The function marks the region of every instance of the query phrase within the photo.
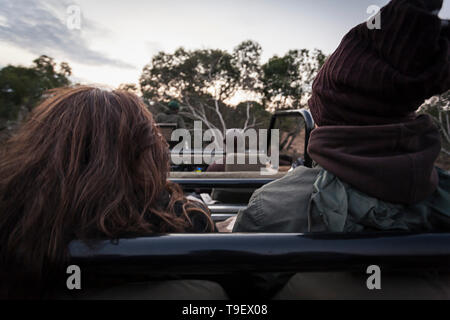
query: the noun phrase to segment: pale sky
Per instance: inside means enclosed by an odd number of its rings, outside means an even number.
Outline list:
[[[349,29],[368,18],[367,8],[371,5],[384,6],[389,0],[198,0],[94,0],[0,0],[0,67],[12,64],[31,65],[33,59],[42,54],[50,55],[58,62],[67,61],[73,69],[73,81],[91,84],[102,84],[115,87],[122,83],[137,83],[143,67],[150,62],[153,55],[160,51],[172,52],[180,46],[190,49],[203,48],[218,48],[230,51],[241,42],[249,39],[259,42],[263,49],[263,62],[275,54],[282,55],[291,49],[318,48],[329,54],[337,47],[341,39]],[[67,26],[67,7],[77,5],[81,11],[81,30],[70,30]],[[440,17],[450,18],[450,0],[446,0]]]

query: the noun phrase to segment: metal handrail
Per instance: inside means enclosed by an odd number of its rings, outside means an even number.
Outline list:
[[[372,265],[379,265],[388,268],[404,270],[437,268],[450,271],[450,233],[439,234],[370,233],[366,234],[203,234],[191,235],[183,234],[156,236],[136,239],[121,239],[115,242],[107,241],[86,244],[79,241],[73,241],[69,246],[72,263],[95,269],[99,268],[104,272],[127,274],[143,273],[158,274],[176,273],[185,274],[198,274],[240,272],[279,272],[356,270]]]

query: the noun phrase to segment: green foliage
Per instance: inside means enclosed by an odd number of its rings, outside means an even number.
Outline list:
[[[252,101],[246,101],[237,105],[231,112],[227,113],[227,117],[226,119],[228,123],[232,123],[232,128],[242,128],[246,127],[246,120],[247,122],[247,127],[251,127],[265,129],[269,127],[272,114],[266,110],[262,104]],[[248,121],[247,120],[247,108],[249,108],[249,112]]]
[[[151,64],[146,66],[140,79],[140,83],[144,98],[149,99],[168,102],[173,99],[182,96],[189,98],[194,99],[200,96],[216,95],[220,98],[226,97],[232,91],[239,76],[238,70],[232,65],[232,56],[224,51],[218,50],[200,50],[190,51],[180,48],[173,54],[169,54],[162,52],[153,57]],[[207,91],[212,87],[217,90],[213,92]]]
[[[262,66],[263,73],[262,78],[265,103],[274,109],[281,109],[300,108],[305,101],[310,95],[312,83],[318,71],[325,61],[326,57],[319,49],[312,52],[306,49],[301,50],[292,50],[282,57],[274,56],[268,62]]]
[[[224,102],[236,92],[239,82],[239,69],[235,66],[232,55],[222,50],[198,50],[190,51],[180,48],[173,54],[161,52],[152,58],[152,62],[144,68],[140,81],[141,90],[144,98],[151,105],[158,105],[160,111],[165,111],[167,104],[172,100],[179,100],[182,106],[189,110],[183,114],[193,118],[207,122],[214,127],[223,127],[221,112],[226,112],[227,107]]]
[[[67,86],[70,82],[68,78],[71,74],[71,67],[66,63],[61,63],[58,70],[56,70],[56,65],[52,58],[43,55],[33,61],[34,65],[32,67],[12,66],[10,65],[0,70],[0,118],[4,120],[8,120],[12,121],[16,120],[21,110],[25,112],[31,110],[37,103],[40,99],[43,93],[47,90],[58,87]]]
[[[236,47],[233,52],[233,62],[236,67],[239,71],[239,82],[238,84],[241,90],[251,92],[258,93],[262,93],[261,70],[261,66],[260,61],[262,50],[261,46],[257,43],[253,41],[248,40],[243,42]]]
[[[140,91],[139,90],[136,84],[130,83],[124,83],[119,85],[118,89],[121,90],[129,92],[136,94]]]
[[[244,41],[235,48],[232,53],[221,50],[196,50],[190,51],[180,48],[172,54],[161,52],[152,58],[152,62],[145,67],[140,78],[140,83],[142,94],[152,110],[165,111],[167,103],[176,98],[184,108],[184,115],[204,122],[210,127],[225,129],[248,125],[255,125],[267,119],[266,109],[288,108],[301,107],[302,102],[310,91],[312,81],[326,57],[319,49],[312,52],[305,49],[289,51],[284,57],[274,57],[262,66],[260,61],[262,49],[259,44],[253,41]],[[230,100],[237,96],[241,96],[250,100],[236,107],[230,106]],[[256,114],[263,119],[255,119]]]

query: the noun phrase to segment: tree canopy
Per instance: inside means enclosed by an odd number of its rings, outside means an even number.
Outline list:
[[[180,48],[172,54],[160,51],[144,69],[140,78],[140,84],[143,97],[150,105],[159,106],[158,110],[163,111],[170,100],[176,99],[180,101],[185,110],[184,115],[192,119],[201,120],[210,128],[218,129],[225,133],[227,128],[234,128],[238,127],[247,128],[254,127],[267,120],[268,114],[267,110],[273,109],[298,108],[309,93],[312,80],[325,59],[325,55],[319,50],[311,52],[306,49],[289,51],[284,57],[273,56],[265,65],[261,64],[262,47],[254,41],[244,41],[231,52],[215,49],[187,50]]]
[[[326,56],[319,50],[310,51],[306,49],[300,50],[291,50],[282,57],[274,56],[267,63],[262,66],[262,71],[263,93],[265,104],[272,109],[281,109],[298,108],[304,105],[311,91],[312,83],[318,71],[325,61]]]
[[[67,63],[63,62],[57,67],[53,59],[47,56],[43,55],[33,61],[32,67],[15,66],[9,65],[0,70],[0,118],[4,120],[16,120],[21,111],[30,111],[40,99],[43,93],[49,89],[66,86],[70,83],[68,78],[71,74],[71,68]]]

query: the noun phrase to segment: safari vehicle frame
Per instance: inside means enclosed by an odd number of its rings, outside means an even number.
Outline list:
[[[114,276],[123,279],[142,277],[162,279],[171,278],[175,275],[185,278],[205,277],[226,274],[239,275],[243,273],[254,272],[358,271],[371,265],[377,265],[386,270],[398,270],[402,272],[413,270],[437,270],[450,271],[450,233],[421,234],[376,232],[360,234],[197,234],[178,234],[158,235],[133,239],[120,239],[116,241],[101,241],[90,245],[80,241],[73,241],[70,245],[71,262],[80,266],[87,273],[104,276]],[[172,176],[171,180],[179,184],[186,190],[201,188],[258,188],[276,179],[271,177],[257,178],[205,178],[201,175],[185,178]],[[278,117],[301,116],[305,121],[305,165],[311,167],[313,162],[307,153],[308,140],[315,123],[307,109],[277,112],[270,121],[273,129]],[[210,206],[213,221],[222,221],[237,214],[245,205],[216,204]]]
[[[123,277],[139,275],[163,276],[184,275],[203,275],[242,272],[295,272],[318,271],[356,271],[374,264],[380,266],[385,270],[419,270],[428,269],[449,271],[450,265],[450,234],[369,233],[371,234],[201,234],[197,235],[187,234],[162,235],[135,239],[122,239],[116,242],[109,241],[99,242],[93,247],[78,241],[72,242],[70,248],[72,262],[94,272],[98,270]]]
[[[296,109],[294,110],[289,110],[279,111],[274,114],[271,119],[268,134],[268,141],[267,145],[270,145],[272,129],[276,129],[275,124],[278,119],[283,118],[295,116],[299,116],[303,120],[305,124],[305,134],[304,163],[305,167],[312,167],[313,162],[307,152],[309,139],[311,133],[314,128],[315,124],[311,114],[309,110],[305,109]]]
[[[278,111],[273,114],[271,118],[268,130],[267,141],[267,146],[271,145],[272,132],[276,127],[277,120],[289,117],[298,117],[300,122],[302,120],[305,125],[305,138],[304,157],[305,155],[304,164],[307,167],[312,167],[312,160],[309,156],[307,152],[309,138],[311,133],[314,128],[314,121],[308,109],[296,109],[294,110],[288,110]],[[163,132],[165,137],[172,149],[173,145],[179,143],[178,141],[174,142],[170,141],[170,130],[176,129],[176,125],[172,124],[168,124],[160,123],[158,125]],[[186,172],[191,171],[196,167],[205,168],[205,165],[184,164],[180,165],[173,165],[172,168],[177,171],[182,171]],[[191,150],[190,155],[192,158],[193,156],[203,152],[198,150]],[[214,151],[213,154],[219,156],[223,156],[226,154],[223,152],[218,152]]]

